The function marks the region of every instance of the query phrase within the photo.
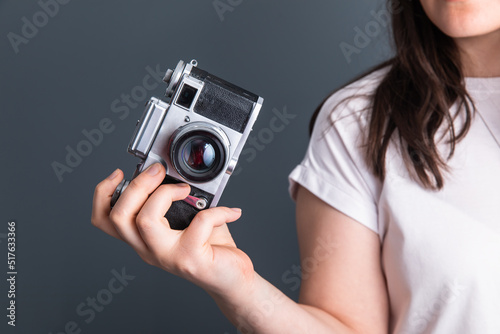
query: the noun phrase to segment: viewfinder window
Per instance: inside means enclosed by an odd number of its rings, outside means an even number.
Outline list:
[[[177,99],[176,104],[185,108],[189,109],[196,95],[198,90],[190,85],[184,84],[180,93]]]

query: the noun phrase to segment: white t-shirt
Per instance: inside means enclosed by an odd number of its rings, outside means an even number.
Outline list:
[[[411,178],[399,153],[395,134],[388,150],[386,164],[387,176],[382,184],[367,167],[361,147],[367,135],[369,116],[369,98],[357,97],[343,104],[332,113],[335,105],[347,96],[372,93],[386,72],[387,68],[375,72],[340,90],[329,98],[320,112],[304,160],[289,174],[290,194],[294,200],[298,183],[330,205],[378,234],[382,248],[381,263],[387,282],[390,301],[390,333],[500,334],[500,78],[466,78],[466,86],[476,105],[478,112],[466,137],[456,145],[454,156],[448,163],[452,172],[445,175],[444,188],[440,191],[426,190]],[[446,136],[437,144],[443,158],[448,157],[449,147]],[[460,115],[455,122],[456,132],[461,129],[464,117]],[[443,134],[444,124],[439,133]]]

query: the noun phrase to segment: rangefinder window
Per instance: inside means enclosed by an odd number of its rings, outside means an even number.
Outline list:
[[[184,84],[180,93],[177,99],[176,104],[185,108],[190,109],[192,103],[196,95],[198,90],[190,85]]]

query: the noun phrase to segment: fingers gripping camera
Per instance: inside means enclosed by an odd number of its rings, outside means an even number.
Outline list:
[[[168,69],[163,80],[167,83],[166,101],[153,97],[148,102],[141,118],[138,122],[128,148],[128,152],[141,159],[132,178],[134,178],[151,165],[158,161],[167,169],[163,184],[184,182],[191,185],[191,193],[185,200],[174,202],[165,216],[173,229],[185,229],[199,211],[216,206],[228,181],[263,103],[263,98],[216,77],[197,67],[197,62],[193,59],[188,65],[180,60],[174,71]],[[124,179],[115,190],[111,205],[113,206],[130,181]]]

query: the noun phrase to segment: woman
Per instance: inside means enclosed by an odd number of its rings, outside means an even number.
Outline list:
[[[92,219],[93,224],[109,234],[130,244],[146,262],[185,278],[202,287],[211,295],[228,318],[243,332],[272,333],[500,333],[500,287],[500,28],[500,0],[417,0],[400,3],[395,0],[388,4],[403,9],[392,14],[396,57],[367,75],[329,97],[316,114],[310,145],[303,161],[290,175],[290,191],[297,204],[297,224],[303,274],[299,303],[292,301],[256,273],[249,257],[236,247],[226,224],[240,218],[241,210],[219,207],[200,212],[183,232],[171,230],[163,216],[172,202],[186,197],[190,191],[188,185],[160,185],[165,173],[162,166],[154,165],[134,179],[111,211],[109,205],[111,194],[124,175],[119,169],[96,187]]]

